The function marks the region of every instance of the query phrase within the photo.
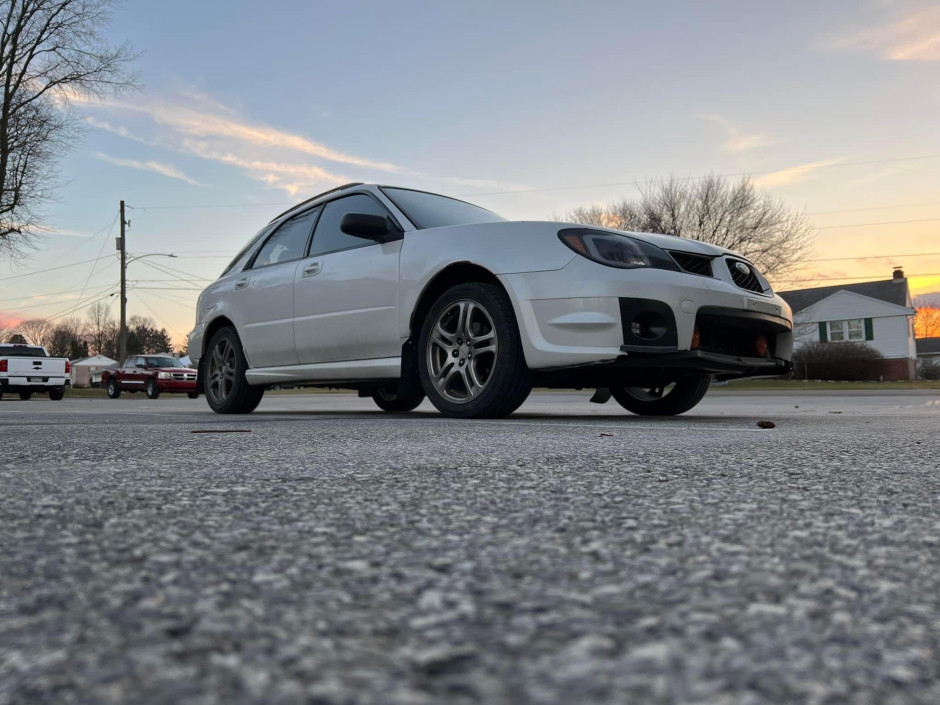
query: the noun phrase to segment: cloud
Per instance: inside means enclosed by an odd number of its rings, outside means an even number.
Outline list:
[[[94,233],[89,233],[62,228],[46,227],[41,227],[37,229],[46,235],[59,236],[77,237],[86,238],[93,237]]]
[[[297,153],[323,158],[330,161],[389,172],[401,172],[401,168],[391,163],[372,160],[344,153],[303,136],[262,124],[239,119],[231,112],[206,97],[203,102],[210,103],[206,108],[194,107],[166,101],[144,101],[132,103],[118,100],[106,100],[98,104],[114,110],[135,113],[143,113],[160,125],[168,127],[173,131],[186,136],[227,140],[256,147],[281,148]]]
[[[414,186],[427,187],[435,183],[457,184],[476,190],[499,190],[528,188],[524,185],[455,176],[436,177],[386,161],[346,153],[303,135],[241,117],[237,112],[195,89],[184,88],[171,99],[155,98],[139,100],[115,99],[101,100],[74,95],[66,96],[69,102],[80,103],[85,110],[94,114],[86,118],[89,125],[132,141],[234,167],[251,179],[294,196],[352,181],[376,181],[376,172],[404,177]],[[166,175],[183,179],[183,173],[155,161],[127,160],[123,165],[155,171],[160,167]]]
[[[773,144],[773,142],[769,136],[757,133],[753,134],[741,134],[737,127],[724,117],[717,115],[699,115],[700,118],[717,123],[727,131],[727,139],[722,145],[723,150],[729,152],[741,152],[755,149]]]
[[[903,18],[882,26],[874,27],[834,37],[824,42],[823,47],[830,49],[858,50],[877,52],[886,60],[927,62],[940,61],[940,6],[932,6],[920,10]]]
[[[842,161],[842,158],[833,159],[809,163],[796,166],[762,175],[754,179],[755,185],[761,188],[767,188],[788,185],[812,178],[816,170],[834,165]]]
[[[142,161],[131,159],[123,159],[114,157],[99,152],[94,155],[101,160],[119,166],[133,168],[139,170],[153,172],[171,178],[180,180],[195,186],[203,185],[192,179],[174,166],[153,161]]]

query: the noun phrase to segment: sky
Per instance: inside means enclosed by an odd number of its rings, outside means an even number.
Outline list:
[[[818,230],[813,256],[803,269],[771,283],[779,290],[888,278],[894,266],[903,266],[914,295],[940,291],[940,4],[915,0],[797,0],[786,3],[754,3],[748,0],[636,2],[397,2],[270,0],[266,3],[162,0],[158,3],[129,2],[115,10],[108,34],[132,45],[143,88],[129,95],[72,103],[87,129],[83,140],[60,163],[62,187],[46,211],[46,232],[22,258],[0,262],[0,325],[28,318],[82,316],[94,301],[108,301],[116,317],[119,268],[114,241],[119,200],[128,204],[128,256],[155,255],[128,263],[128,313],[151,317],[181,345],[194,323],[196,297],[257,230],[288,206],[343,182],[366,181],[416,187],[465,198],[513,219],[552,219],[573,207],[636,197],[636,181],[717,173],[736,179],[745,174],[793,208],[805,211]]]

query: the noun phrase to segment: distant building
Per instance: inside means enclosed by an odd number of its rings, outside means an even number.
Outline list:
[[[118,362],[104,355],[96,355],[91,357],[77,360],[71,362],[71,383],[73,387],[81,387],[100,386],[102,370],[118,366]]]
[[[931,337],[929,338],[920,338],[915,341],[916,347],[916,354],[918,359],[935,359],[940,360],[940,337]]]
[[[916,353],[913,322],[915,314],[906,278],[901,268],[895,268],[892,279],[887,280],[778,292],[792,308],[794,317],[794,349],[811,342],[834,344],[845,342],[858,342],[867,344],[879,351],[885,358],[879,365],[879,375],[886,381],[914,379],[916,374]]]

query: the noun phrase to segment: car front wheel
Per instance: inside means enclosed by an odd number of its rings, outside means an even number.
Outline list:
[[[198,392],[190,392],[186,395],[191,399],[197,399],[199,396]]]
[[[207,359],[204,366],[206,377],[204,384],[207,401],[214,412],[222,414],[240,414],[249,413],[257,407],[264,393],[264,386],[250,386],[245,376],[248,367],[246,359],[236,332],[233,327],[223,327],[213,335],[206,352]]]
[[[696,375],[681,378],[674,383],[655,387],[611,387],[610,391],[615,400],[625,409],[635,414],[642,415],[665,416],[681,414],[695,407],[705,395],[708,390],[711,380],[710,375]]]
[[[150,379],[146,386],[146,396],[150,399],[156,399],[160,396],[160,391],[156,379]]]
[[[19,392],[19,396],[20,400],[26,401],[30,400],[32,396],[32,392]]]
[[[65,394],[65,389],[64,388],[60,389],[54,389],[49,391],[49,396],[50,400],[54,401],[58,401],[63,399]]]
[[[428,399],[445,415],[462,418],[493,418],[509,415],[524,402],[531,390],[531,378],[525,361],[515,316],[509,299],[501,287],[485,283],[467,283],[456,286],[443,293],[432,306],[423,324],[419,340],[419,376]]]
[[[120,395],[121,391],[114,379],[110,379],[107,385],[107,396],[112,399],[117,399]]]

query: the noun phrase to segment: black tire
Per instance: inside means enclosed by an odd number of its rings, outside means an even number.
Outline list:
[[[424,392],[435,407],[445,415],[458,418],[495,418],[509,415],[523,403],[531,391],[531,377],[525,361],[516,318],[508,297],[500,287],[492,284],[475,282],[457,285],[443,293],[431,307],[422,324],[417,351],[418,372]],[[431,334],[440,317],[449,315],[451,310],[460,306],[462,301],[480,308],[485,317],[476,324],[490,328],[484,332],[496,334],[494,350],[488,353],[473,347],[469,338],[461,348],[460,338],[453,337],[452,341],[457,344],[450,353],[457,353],[452,361],[444,354],[444,347],[430,348]],[[432,379],[432,366],[440,364],[450,380],[457,371],[456,364],[461,364],[461,378],[466,379],[469,375],[477,379],[486,355],[493,355],[488,367],[482,371],[486,378],[475,395],[465,384],[466,399],[449,398],[439,391]],[[472,364],[470,358],[474,349],[480,354]],[[473,316],[467,317],[472,336]],[[459,321],[453,335],[460,335]]]
[[[190,392],[186,395],[191,399],[197,399],[199,396],[198,392]]]
[[[121,395],[121,390],[114,378],[108,379],[107,388],[107,396],[112,399],[116,399]]]
[[[61,389],[54,389],[49,391],[49,396],[50,400],[54,401],[58,401],[63,399],[65,394],[65,388]]]
[[[155,400],[160,396],[160,391],[156,379],[151,378],[147,383],[145,390],[147,398]]]
[[[30,400],[32,396],[32,392],[20,392],[18,393],[20,400],[25,401],[26,401]]]
[[[391,387],[377,390],[372,396],[372,398],[378,407],[387,412],[399,412],[397,413],[409,412],[418,407],[425,400],[425,395],[421,389],[413,390],[408,393],[400,394],[398,389]]]
[[[248,366],[240,341],[234,328],[225,327],[220,329],[213,335],[205,352],[205,366],[206,378],[204,383],[207,401],[212,410],[220,414],[244,414],[252,412],[261,401],[265,387],[249,385],[245,376]],[[221,370],[220,376],[215,374]]]
[[[610,391],[615,400],[626,410],[639,415],[668,416],[681,414],[695,407],[707,393],[711,380],[710,374],[683,377],[676,381],[672,389],[658,396],[654,393],[648,393],[645,388],[611,387]]]

